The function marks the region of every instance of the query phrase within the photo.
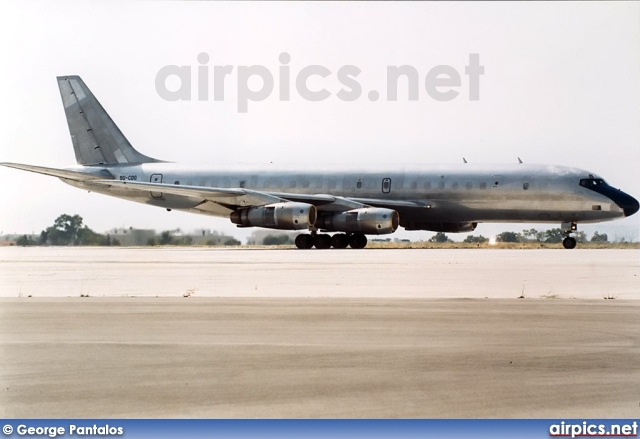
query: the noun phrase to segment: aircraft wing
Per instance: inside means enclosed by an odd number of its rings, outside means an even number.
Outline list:
[[[198,186],[177,185],[162,183],[140,182],[113,180],[98,180],[91,183],[108,186],[123,187],[135,190],[157,192],[200,199],[234,207],[257,206],[285,201],[278,197],[265,193],[242,188],[213,188]]]
[[[108,186],[124,187],[135,190],[156,192],[196,198],[232,207],[246,207],[257,206],[288,201],[302,202],[315,205],[321,211],[342,211],[366,207],[367,204],[347,198],[323,194],[307,194],[277,193],[257,191],[244,188],[214,188],[199,186],[191,186],[162,183],[140,182],[113,180],[97,180],[90,183]]]

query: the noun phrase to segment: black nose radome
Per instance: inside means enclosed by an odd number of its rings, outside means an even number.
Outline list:
[[[639,204],[637,200],[633,197],[618,189],[609,188],[610,190],[606,195],[620,207],[623,211],[626,216],[630,216],[636,213],[639,209]]]
[[[630,216],[634,214],[639,210],[640,206],[638,200],[628,195],[627,194],[628,200],[621,204],[617,203],[623,210],[625,215],[626,216]]]

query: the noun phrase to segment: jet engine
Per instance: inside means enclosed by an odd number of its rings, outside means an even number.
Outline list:
[[[399,224],[399,214],[393,210],[382,208],[361,208],[348,211],[324,215],[318,218],[316,227],[329,231],[349,232],[367,234],[387,234],[395,232]]]
[[[283,202],[257,207],[252,207],[235,211],[230,214],[230,221],[242,227],[260,227],[285,230],[292,230],[307,229],[315,224],[317,216],[317,211],[315,206],[306,203],[288,202]]]

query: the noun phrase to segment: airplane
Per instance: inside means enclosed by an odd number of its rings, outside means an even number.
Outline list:
[[[78,165],[61,169],[15,163],[0,163],[5,166],[56,177],[68,184],[86,190],[164,208],[225,217],[238,226],[301,231],[294,241],[298,249],[365,248],[368,235],[392,234],[401,226],[406,229],[453,233],[474,231],[479,222],[559,223],[565,235],[563,246],[568,249],[576,248],[576,240],[571,235],[581,223],[601,222],[633,215],[639,210],[638,200],[620,190],[613,188],[598,174],[571,167],[517,163],[512,165],[473,165],[466,162],[458,165],[437,165],[306,170],[301,167],[287,167],[234,165],[229,167],[188,166],[160,160],[142,154],[133,147],[79,76],[61,76],[57,80]]]

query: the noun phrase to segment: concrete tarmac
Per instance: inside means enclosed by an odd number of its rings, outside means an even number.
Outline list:
[[[640,407],[640,311],[637,251],[485,250],[413,250],[315,251],[139,249],[2,249],[0,259],[0,417],[313,417],[381,418],[392,417],[543,417],[560,418],[639,417]],[[518,299],[525,283],[524,299]]]
[[[295,250],[179,248],[14,248],[0,248],[0,297],[32,296],[37,297],[78,297],[85,294],[94,297],[180,297],[187,292],[198,297],[228,297],[445,298],[515,298],[523,294],[529,298],[551,297],[585,299],[600,299],[611,296],[620,299],[640,299],[640,250],[582,250],[547,249],[533,250],[454,249],[423,250],[413,249],[316,250],[304,251]]]

